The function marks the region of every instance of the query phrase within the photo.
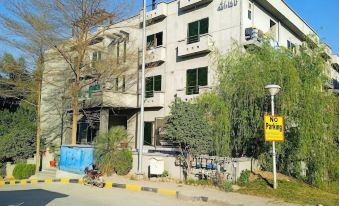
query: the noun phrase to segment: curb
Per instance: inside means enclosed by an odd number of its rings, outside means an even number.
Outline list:
[[[171,189],[159,188],[147,187],[138,185],[130,184],[123,184],[111,182],[105,182],[104,185],[105,188],[116,188],[125,189],[131,191],[138,191],[138,192],[142,191],[156,193],[160,194],[160,195],[176,197],[176,198],[181,200],[198,201],[208,202],[208,197],[200,196],[187,196],[183,195],[179,192],[177,190]],[[0,187],[6,185],[20,185],[33,184],[44,183],[48,184],[53,183],[57,183],[70,184],[68,183],[83,184],[82,179],[77,179],[61,178],[59,179],[46,179],[40,180],[36,179],[26,180],[16,180],[4,181],[0,181]]]

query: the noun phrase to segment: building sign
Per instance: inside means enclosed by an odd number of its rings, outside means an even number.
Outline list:
[[[265,141],[284,141],[284,120],[282,116],[273,116],[265,115],[264,118],[264,125]]]
[[[238,5],[238,1],[240,0],[222,0],[219,5],[217,10],[220,11],[230,8],[235,7]]]

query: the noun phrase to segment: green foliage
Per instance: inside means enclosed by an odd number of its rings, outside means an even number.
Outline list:
[[[16,179],[27,179],[31,176],[35,174],[35,167],[37,167],[33,164],[28,164],[20,163],[16,165],[13,171],[13,175],[15,178]]]
[[[162,177],[168,177],[169,176],[169,172],[166,170],[165,169],[161,176]]]
[[[232,186],[232,182],[230,181],[223,181],[221,185],[220,184],[220,189],[221,189],[226,192],[232,192],[233,190]]]
[[[229,109],[227,104],[225,104],[225,100],[221,96],[214,92],[204,93],[197,99],[197,103],[198,107],[202,110],[204,114],[204,118],[209,125],[211,129],[211,133],[213,140],[213,147],[215,151],[215,155],[220,156],[229,156],[231,151],[230,150],[230,124]]]
[[[243,170],[240,175],[240,176],[237,181],[238,185],[241,186],[247,186],[249,183],[249,179],[251,172],[248,170]]]
[[[34,108],[20,106],[16,112],[10,112],[6,110],[4,111],[0,111],[0,162],[12,161],[17,162],[21,160],[24,160],[33,156],[35,152],[36,134],[35,116],[35,112]]]
[[[166,124],[166,129],[168,137],[173,140],[177,142],[180,146],[182,152],[185,156],[189,155],[210,154],[213,150],[213,143],[210,126],[208,124],[204,119],[204,113],[197,105],[188,102],[184,102],[177,98],[171,107],[171,113]]]
[[[245,53],[239,48],[226,55],[219,55],[218,60],[218,66],[219,84],[216,92],[224,102],[229,111],[230,141],[229,147],[234,157],[247,156],[260,157],[264,166],[269,170],[271,144],[264,142],[263,125],[263,114],[270,111],[270,98],[264,88],[268,84],[278,84],[283,88],[275,99],[276,105],[275,109],[276,113],[285,116],[285,142],[277,144],[277,163],[279,172],[298,177],[301,171],[301,161],[306,163],[307,170],[306,181],[317,186],[328,175],[330,179],[335,179],[338,159],[338,147],[335,142],[338,138],[338,106],[338,99],[331,93],[323,89],[325,84],[328,80],[327,71],[328,66],[323,57],[323,49],[321,45],[309,47],[303,45],[297,53],[284,48],[271,48],[267,43],[259,48],[253,48]]]
[[[112,127],[107,133],[103,133],[99,134],[96,138],[95,145],[94,143],[96,161],[97,165],[102,172],[108,174],[106,175],[110,175],[113,173],[114,169],[114,160],[121,142],[127,139],[127,132],[125,128],[123,127]]]
[[[124,150],[119,150],[114,157],[113,160],[114,171],[119,175],[127,175],[132,168],[133,160],[132,156],[132,152],[126,149],[122,149]]]

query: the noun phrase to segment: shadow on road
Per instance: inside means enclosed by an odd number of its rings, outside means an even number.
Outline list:
[[[68,197],[68,195],[63,194],[49,191],[41,189],[34,189],[30,190],[26,190],[6,191],[0,191],[0,206],[44,206],[53,200],[57,198],[61,198]]]

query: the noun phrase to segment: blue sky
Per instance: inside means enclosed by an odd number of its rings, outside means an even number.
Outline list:
[[[339,53],[339,15],[338,17],[339,0],[285,0],[313,29],[317,32],[320,37],[322,41],[326,42],[332,49],[335,53]],[[18,57],[18,52],[0,42],[0,55],[5,51],[16,54],[14,55]],[[135,12],[141,8],[142,4],[142,0],[135,0],[134,8],[130,9]],[[6,12],[3,6],[1,4],[5,1],[0,0],[0,12]],[[148,4],[150,4],[151,0],[148,0]]]

